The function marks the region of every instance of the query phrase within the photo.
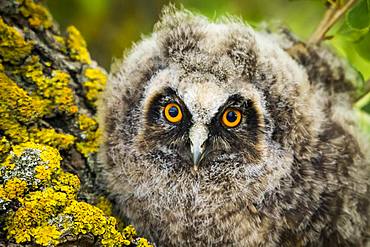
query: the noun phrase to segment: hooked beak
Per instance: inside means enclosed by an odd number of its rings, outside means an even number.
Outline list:
[[[208,137],[208,131],[206,126],[202,124],[195,124],[190,130],[189,136],[191,143],[191,150],[193,158],[193,167],[194,171],[198,171],[198,166],[203,157],[205,146],[204,148],[204,144]]]

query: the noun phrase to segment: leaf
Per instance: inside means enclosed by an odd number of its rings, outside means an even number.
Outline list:
[[[358,41],[369,32],[369,28],[361,29],[354,29],[350,27],[347,23],[348,22],[343,22],[342,26],[339,29],[337,33],[342,36],[347,40],[351,42],[356,42]]]
[[[368,113],[369,115],[370,113],[370,102],[363,107],[360,109]]]
[[[363,58],[368,61],[370,61],[370,33],[369,31],[366,35],[361,38],[362,39],[355,43],[354,42],[354,47],[357,53]]]
[[[355,6],[346,13],[346,22],[350,28],[359,30],[364,29],[368,29],[370,25],[370,0],[360,0]]]
[[[360,0],[357,4],[348,11],[345,16],[345,19],[342,24],[337,33],[342,36],[344,36],[348,40],[352,42],[356,42],[358,41],[369,32],[370,28],[370,0]]]

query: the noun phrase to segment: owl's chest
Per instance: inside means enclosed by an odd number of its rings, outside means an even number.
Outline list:
[[[150,211],[145,214],[130,215],[137,219],[133,223],[138,226],[142,225],[142,230],[146,231],[147,236],[152,236],[152,241],[161,246],[244,246],[267,246],[279,237],[272,231],[277,223],[276,219],[260,215],[254,208],[238,205],[234,203],[225,203],[216,207],[215,204],[202,205],[198,205],[193,201],[189,201],[183,204],[172,205],[170,208],[164,209],[162,204],[162,210],[154,215]]]

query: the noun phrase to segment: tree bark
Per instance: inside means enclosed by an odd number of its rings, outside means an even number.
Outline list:
[[[88,222],[90,229],[82,231],[58,225],[55,229],[63,233],[58,237],[43,241],[44,235],[36,232],[47,225],[35,221],[29,226],[35,229],[27,235],[19,236],[11,232],[11,223],[20,211],[26,209],[26,202],[39,192],[44,193],[49,186],[55,192],[69,194],[65,191],[56,189],[60,177],[70,173],[78,176],[81,185],[76,199],[71,191],[72,198],[56,209],[53,215],[48,218],[49,222],[66,215],[66,209],[72,205],[91,207],[91,210],[99,210],[93,204],[100,204],[100,208],[109,208],[109,204],[96,182],[96,175],[98,167],[96,155],[98,147],[99,130],[95,117],[97,99],[106,82],[106,72],[91,59],[84,40],[77,29],[72,26],[67,28],[65,35],[62,34],[46,8],[38,0],[0,0],[0,164],[2,163],[0,170],[0,245],[44,245],[63,244],[63,246],[84,246],[117,244],[135,246],[146,241],[135,236],[134,228],[126,228],[122,239],[109,239],[109,244],[102,234],[92,231],[98,222]],[[54,157],[58,155],[53,150],[58,150],[62,158],[59,171],[57,160],[55,168],[44,182],[40,177],[39,168],[31,167],[32,162],[37,162],[25,154],[36,150],[39,159],[48,147],[56,148],[50,150]],[[31,169],[35,177],[27,178],[14,172],[19,164],[26,164],[25,169]],[[107,212],[99,222],[112,220]],[[51,173],[49,159],[43,169]],[[68,216],[74,220],[79,217],[72,211]],[[69,188],[76,188],[68,180],[65,185]],[[12,192],[10,185],[18,181]],[[82,204],[81,200],[90,203],[89,205]],[[27,164],[21,158],[28,159]],[[104,227],[113,226],[107,223]],[[19,185],[27,184],[24,188]],[[43,212],[44,208],[37,208]],[[31,187],[30,180],[34,181]],[[19,149],[21,153],[15,153]]]

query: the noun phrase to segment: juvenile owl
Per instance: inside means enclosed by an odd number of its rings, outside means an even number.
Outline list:
[[[228,17],[215,22],[189,12],[168,7],[150,37],[145,38],[132,48],[124,60],[113,68],[100,109],[103,140],[100,157],[103,168],[102,179],[118,211],[143,234],[159,246],[365,246],[369,238],[369,154],[364,137],[357,128],[355,116],[351,109],[351,72],[345,78],[342,63],[324,48],[311,47],[299,42],[285,31],[275,34],[264,31],[257,32],[237,19]]]

